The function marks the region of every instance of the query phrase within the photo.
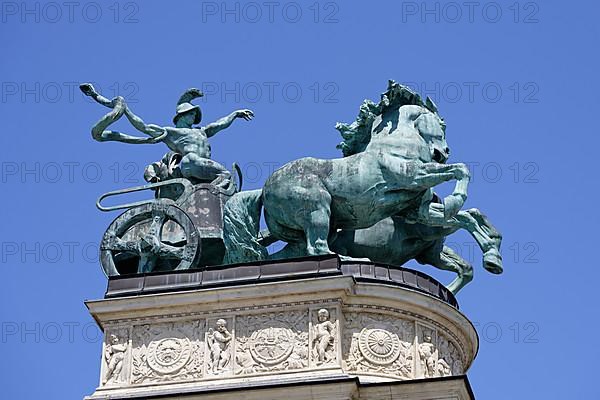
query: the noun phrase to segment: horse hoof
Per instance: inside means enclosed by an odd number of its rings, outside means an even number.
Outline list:
[[[484,268],[488,271],[494,274],[500,274],[503,272],[502,261],[502,257],[498,251],[493,249],[485,253],[483,258]]]

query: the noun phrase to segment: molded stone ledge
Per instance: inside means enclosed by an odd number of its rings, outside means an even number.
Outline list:
[[[209,388],[201,390],[186,387],[163,389],[159,388],[151,392],[130,393],[121,397],[113,392],[109,395],[95,395],[86,399],[95,399],[100,400],[121,399],[202,400],[227,400],[238,397],[248,400],[286,399],[291,400],[323,399],[332,400],[475,400],[467,377],[463,376],[367,384],[361,383],[358,378],[345,376],[341,377],[322,377],[318,380],[309,381],[296,379],[283,380],[277,383],[265,384],[259,382],[247,382]]]
[[[342,275],[351,276],[359,280],[396,285],[423,292],[440,299],[458,308],[458,304],[452,293],[432,277],[418,271],[397,266],[378,264],[365,261],[341,261],[337,255],[308,257],[282,261],[266,261],[249,264],[242,264],[206,267],[202,270],[191,270],[153,273],[110,277],[105,298],[108,298],[186,290],[191,290],[203,288],[262,283],[284,280]]]

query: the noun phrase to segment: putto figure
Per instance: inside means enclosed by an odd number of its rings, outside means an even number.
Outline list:
[[[450,367],[444,359],[439,357],[439,353],[432,342],[432,338],[430,334],[425,334],[423,338],[423,343],[419,344],[418,351],[420,359],[421,375],[426,378],[433,377],[447,376],[451,374]]]
[[[335,326],[336,325],[329,320],[330,316],[329,311],[325,309],[320,309],[317,314],[318,318],[318,324],[315,325],[315,333],[313,341],[313,350],[316,354],[317,361],[317,365],[325,363],[333,359],[334,357]]]
[[[228,331],[226,326],[227,322],[223,319],[218,319],[216,322],[216,330],[210,328],[207,336],[207,340],[210,351],[210,360],[209,369],[214,375],[219,374],[225,371],[230,361],[230,354],[229,349],[232,336],[230,332]]]
[[[118,383],[120,380],[120,376],[123,366],[123,362],[125,357],[125,353],[127,349],[126,344],[120,343],[119,339],[115,334],[111,334],[108,342],[105,348],[105,359],[107,364],[107,368],[103,382],[104,384],[111,383]]]
[[[91,97],[99,103],[112,109],[109,113],[102,117],[92,128],[92,137],[98,141],[116,141],[135,144],[143,144],[163,142],[172,152],[166,154],[160,162],[154,163],[146,168],[145,179],[150,182],[162,181],[167,179],[181,177],[187,178],[196,183],[212,183],[217,186],[224,187],[231,185],[231,173],[222,165],[210,159],[211,155],[211,149],[208,139],[220,131],[229,127],[235,119],[240,118],[251,120],[254,115],[252,111],[247,109],[238,110],[214,122],[204,126],[192,126],[201,123],[202,115],[200,107],[191,103],[193,99],[204,96],[200,90],[193,88],[186,90],[181,96],[177,103],[176,114],[173,119],[174,127],[164,127],[154,124],[147,124],[138,116],[131,111],[122,96],[118,96],[110,100],[98,93],[91,84],[85,83],[79,86],[83,93]],[[150,137],[138,137],[106,129],[112,124],[120,119],[124,114],[135,128]]]

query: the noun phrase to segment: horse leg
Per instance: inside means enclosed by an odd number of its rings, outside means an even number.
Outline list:
[[[294,198],[289,198],[285,199],[285,207],[281,203],[279,217],[276,226],[282,225],[292,229],[301,235],[296,234],[293,241],[299,241],[303,239],[306,245],[306,255],[317,255],[332,254],[329,248],[328,242],[330,231],[331,202],[332,200],[331,196],[324,186],[319,182],[317,177],[313,176],[306,176],[303,180],[301,186],[294,188]],[[270,226],[269,222],[277,218],[270,218],[266,225]],[[285,235],[278,235],[285,240]]]
[[[468,210],[459,212],[453,219],[462,228],[469,232],[479,246],[483,253],[483,265],[485,269],[494,274],[500,274],[503,272],[502,263],[502,257],[500,253],[500,248],[502,236],[491,223],[478,209],[473,208]]]
[[[483,264],[485,269],[494,274],[500,274],[503,272],[502,263],[502,257],[500,252],[500,248],[502,239],[501,233],[494,227],[486,216],[477,209],[473,208],[465,211],[461,211],[456,217],[459,222],[463,223],[466,230],[469,231],[480,247],[483,253]]]
[[[422,264],[429,264],[439,269],[451,271],[457,273],[457,277],[448,285],[445,287],[455,295],[467,284],[473,280],[473,269],[471,265],[457,254],[449,247],[444,245],[440,252],[438,246],[432,246],[425,252],[420,255],[415,259]]]
[[[330,230],[330,211],[329,207],[323,207],[309,213],[309,222],[305,230],[307,247],[306,247],[308,255],[317,255],[332,254],[329,248],[328,241]]]
[[[268,255],[268,259],[274,260],[307,256],[306,245],[306,241],[302,231],[293,230],[283,225],[277,220],[271,217],[269,212],[265,211],[265,219],[269,228],[270,239],[273,243],[278,239],[286,242],[286,245],[281,249],[274,253]]]
[[[383,156],[380,162],[381,167],[398,177],[409,181],[406,190],[427,190],[428,194],[424,197],[420,207],[419,212],[425,221],[434,220],[442,221],[447,220],[455,216],[463,205],[467,198],[467,190],[470,179],[470,173],[468,167],[463,163],[447,164],[431,163],[399,162],[391,157]],[[457,182],[452,193],[444,198],[442,204],[432,202],[433,194],[432,188],[438,185],[454,179]]]
[[[304,242],[290,242],[285,245],[282,249],[268,256],[268,260],[277,260],[290,258],[294,258],[306,256],[306,246]]]
[[[440,259],[443,264],[450,265],[454,265],[459,270],[458,275],[453,282],[452,282],[446,287],[455,295],[467,284],[473,280],[474,271],[472,265],[457,254],[450,247],[444,246],[442,253],[440,255]]]
[[[428,198],[426,203],[422,204],[420,212],[427,219],[443,219],[447,220],[456,215],[467,199],[467,189],[470,178],[470,173],[467,166],[461,163],[451,164],[425,163],[418,171],[415,180],[415,184],[429,189],[442,183],[453,179],[457,180],[453,193],[443,199],[443,204],[434,203]]]
[[[500,252],[500,248],[502,237],[500,233],[482,213],[476,207],[468,210],[458,212],[456,216],[448,220],[444,220],[439,213],[437,218],[426,220],[420,215],[415,215],[415,213],[410,213],[406,215],[407,219],[430,226],[441,227],[445,229],[444,236],[454,233],[457,229],[463,229],[470,233],[477,243],[483,254],[483,267],[490,272],[496,274],[500,274],[503,272],[502,263],[502,257]]]

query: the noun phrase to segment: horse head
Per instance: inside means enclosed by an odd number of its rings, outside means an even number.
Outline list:
[[[414,127],[429,146],[431,158],[434,162],[441,163],[445,163],[449,157],[450,150],[446,141],[445,130],[446,125],[441,117],[437,114],[424,109],[424,112],[420,113],[414,121]]]
[[[436,106],[428,96],[424,102],[420,96],[407,87],[389,80],[388,89],[381,96],[380,102],[376,103],[366,99],[360,107],[358,118],[351,124],[337,123],[336,128],[344,139],[337,147],[347,156],[365,151],[372,139],[376,138],[383,139],[388,142],[395,137],[404,137],[398,142],[410,147],[416,141],[425,142],[429,149],[431,161],[445,163],[449,155],[449,150],[445,136],[445,122],[439,115]]]

